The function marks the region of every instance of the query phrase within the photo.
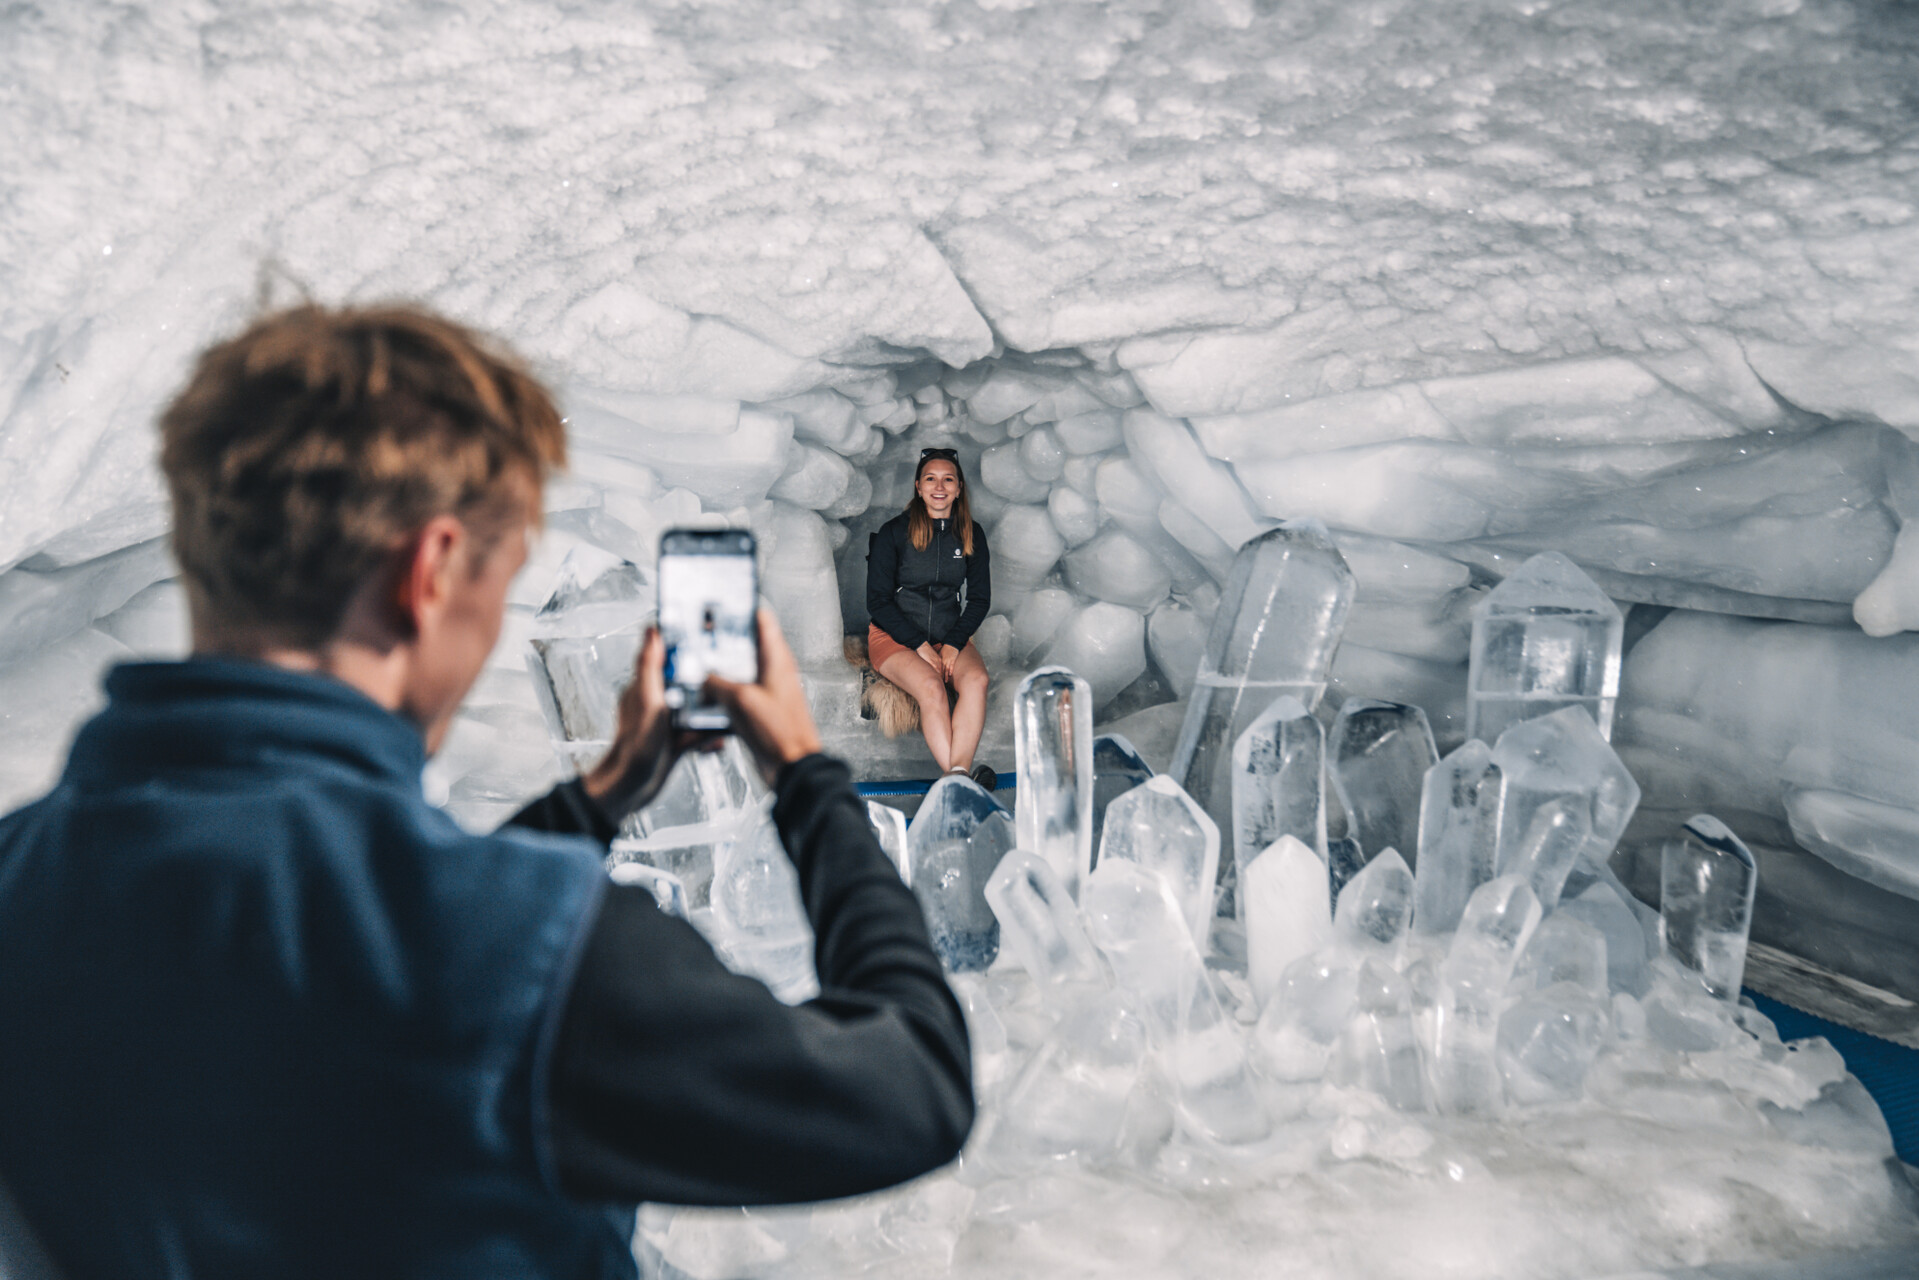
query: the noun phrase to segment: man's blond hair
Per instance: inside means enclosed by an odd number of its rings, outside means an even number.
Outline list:
[[[468,525],[484,554],[526,509],[551,469],[565,466],[564,426],[550,394],[511,353],[461,325],[412,306],[393,305],[364,308],[297,307],[260,318],[243,333],[204,352],[188,384],[161,418],[161,464],[173,499],[173,542],[197,623],[256,634],[277,643],[314,648],[335,635],[350,601],[430,519],[450,513]]]

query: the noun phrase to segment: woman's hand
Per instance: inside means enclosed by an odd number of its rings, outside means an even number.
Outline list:
[[[946,677],[946,668],[942,657],[938,648],[929,640],[917,648],[916,654],[944,680]]]
[[[939,649],[942,665],[943,676],[949,683],[954,679],[961,650],[950,645],[941,645]]]
[[[648,629],[638,658],[634,678],[620,698],[616,736],[607,755],[581,779],[584,788],[610,819],[616,823],[651,801],[660,791],[678,758],[685,750],[719,742],[718,734],[674,731],[665,698],[664,646],[656,627]]]

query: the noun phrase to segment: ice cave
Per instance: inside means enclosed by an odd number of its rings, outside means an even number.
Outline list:
[[[111,663],[186,651],[152,425],[197,350],[263,305],[414,297],[513,341],[564,394],[573,450],[497,649],[425,783],[464,823],[490,825],[587,758],[646,609],[661,529],[704,521],[749,526],[760,540],[762,590],[797,648],[822,733],[875,792],[874,820],[904,869],[959,848],[968,900],[936,903],[972,1027],[983,1118],[959,1164],[892,1193],[774,1211],[642,1209],[634,1247],[647,1276],[717,1280],[805,1277],[1870,1277],[1919,1275],[1919,1146],[1905,1090],[1856,1078],[1919,1042],[1919,534],[1919,191],[1919,8],[1901,0],[807,0],[128,4],[82,0],[0,11],[0,416],[0,799],[10,808],[49,786]],[[842,642],[863,630],[866,539],[903,506],[923,446],[955,447],[994,550],[993,611],[976,638],[994,678],[982,755],[1006,780],[995,794],[932,773],[918,735],[882,736]],[[740,885],[785,885],[749,774],[729,754],[694,761],[615,846],[611,875],[646,883],[788,1000],[811,995],[810,940]],[[1603,679],[1550,706],[1520,705],[1485,653],[1543,601],[1581,615]],[[1672,885],[1683,860],[1757,875],[1743,970]],[[1238,616],[1270,616],[1300,652],[1284,674],[1220,670]],[[1479,874],[1441,884],[1442,858],[1492,856],[1473,806],[1490,776],[1529,805]],[[1062,835],[1033,807],[1043,786],[1087,801]],[[1578,805],[1527,773],[1564,767],[1587,779]],[[1271,785],[1265,807],[1237,798],[1238,775]]]

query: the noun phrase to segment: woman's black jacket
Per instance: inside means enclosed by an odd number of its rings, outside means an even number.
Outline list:
[[[915,649],[925,642],[963,648],[986,616],[990,606],[990,560],[985,533],[976,521],[973,525],[973,554],[967,557],[952,519],[933,520],[934,531],[925,549],[914,549],[907,532],[908,518],[904,512],[875,531],[868,544],[867,608],[872,622],[905,647]],[[962,584],[966,588],[963,608],[959,595]]]

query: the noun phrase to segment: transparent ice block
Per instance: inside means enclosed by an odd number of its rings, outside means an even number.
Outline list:
[[[1517,960],[1541,919],[1541,908],[1528,883],[1518,876],[1499,876],[1478,888],[1469,901],[1438,974],[1432,1060],[1432,1081],[1435,1104],[1443,1114],[1488,1114],[1498,1110],[1505,1094],[1497,1057],[1497,1036],[1501,1002]]]
[[[984,971],[998,954],[999,924],[985,898],[985,885],[1014,842],[1012,817],[971,779],[950,774],[934,782],[907,830],[908,882],[924,911],[935,949],[948,972]]]
[[[1297,698],[1284,694],[1261,713],[1234,744],[1232,788],[1234,854],[1237,912],[1242,921],[1246,919],[1243,893],[1247,864],[1283,837],[1292,837],[1314,851],[1323,867],[1327,839],[1324,797],[1324,730],[1318,721]]]
[[[1092,749],[1093,775],[1090,846],[1093,859],[1097,858],[1107,809],[1115,798],[1152,778],[1155,772],[1129,740],[1120,734],[1102,734],[1094,739]]]
[[[1413,913],[1414,877],[1397,851],[1389,848],[1373,859],[1345,885],[1338,899],[1334,922],[1334,945],[1354,954],[1379,958],[1390,966],[1396,961]]]
[[[1495,866],[1502,876],[1538,852],[1528,842],[1531,837],[1556,842],[1583,819],[1588,831],[1580,852],[1596,867],[1604,867],[1640,800],[1640,787],[1582,707],[1566,707],[1552,714],[1516,723],[1502,735],[1492,751],[1492,762],[1500,772],[1499,820]],[[1565,855],[1564,845],[1554,842],[1547,853],[1548,886],[1556,892],[1567,876],[1549,862]],[[1537,826],[1542,808],[1550,815],[1544,826]]]
[[[1062,982],[1098,982],[1101,976],[1098,961],[1080,923],[1076,904],[1050,861],[1022,848],[1007,853],[988,881],[985,892],[989,905],[1000,923],[1000,945],[1043,987]]]
[[[1417,706],[1363,698],[1348,698],[1342,705],[1327,740],[1327,771],[1347,814],[1349,836],[1357,840],[1368,860],[1385,848],[1395,848],[1416,858],[1422,789],[1427,772],[1439,759],[1425,712]]]
[[[1236,553],[1212,625],[1168,771],[1221,828],[1230,828],[1232,750],[1255,718],[1280,695],[1290,693],[1310,710],[1322,694],[1354,594],[1354,577],[1324,526],[1315,520],[1287,523],[1247,541]]]
[[[1162,875],[1175,894],[1188,921],[1195,947],[1205,951],[1212,915],[1219,850],[1219,831],[1207,814],[1169,777],[1162,774],[1116,799],[1107,810],[1099,858],[1100,865],[1115,859],[1130,862]]]
[[[741,837],[722,846],[715,864],[711,898],[716,949],[734,970],[760,978],[783,1002],[798,1003],[819,992],[813,961],[814,935],[800,899],[796,872],[780,841],[768,806],[755,806],[756,821]]]
[[[1163,1061],[1172,1075],[1181,1123],[1193,1135],[1212,1142],[1240,1145],[1270,1133],[1270,1119],[1253,1085],[1244,1046],[1236,1025],[1225,1015],[1192,938],[1185,912],[1165,877],[1122,858],[1103,859],[1082,888],[1081,910],[1090,937],[1106,958],[1120,987],[1137,1001],[1162,1048]]]
[[[1666,844],[1662,852],[1660,926],[1661,953],[1695,975],[1708,992],[1722,1000],[1737,1002],[1741,988],[1757,880],[1756,862],[1746,845],[1718,819],[1701,813],[1685,823],[1682,840]]]
[[[1247,864],[1239,886],[1245,918],[1249,983],[1261,1007],[1269,1002],[1288,966],[1302,956],[1309,955],[1331,942],[1333,928],[1329,883],[1325,865],[1311,849],[1294,836],[1285,835]]]
[[[1014,721],[1018,783],[1015,819],[1018,845],[1050,862],[1068,893],[1075,893],[1081,877],[1091,869],[1093,781],[1092,723],[1093,701],[1090,683],[1061,666],[1037,669],[1022,681],[1015,692]]]
[[[1471,894],[1494,875],[1501,789],[1499,771],[1492,763],[1492,749],[1488,744],[1470,739],[1427,771],[1422,790],[1416,882],[1414,927],[1424,935],[1454,931]]]
[[[632,679],[645,619],[655,606],[651,584],[638,566],[584,542],[568,552],[557,575],[554,589],[532,620],[527,661],[537,697],[556,748],[566,766],[578,773],[597,763],[609,747],[617,725],[618,698]]]
[[[1467,736],[1491,743],[1512,724],[1570,706],[1584,707],[1604,736],[1609,739],[1621,670],[1623,615],[1583,571],[1561,553],[1548,552],[1533,556],[1496,587],[1474,608],[1467,699]]]

